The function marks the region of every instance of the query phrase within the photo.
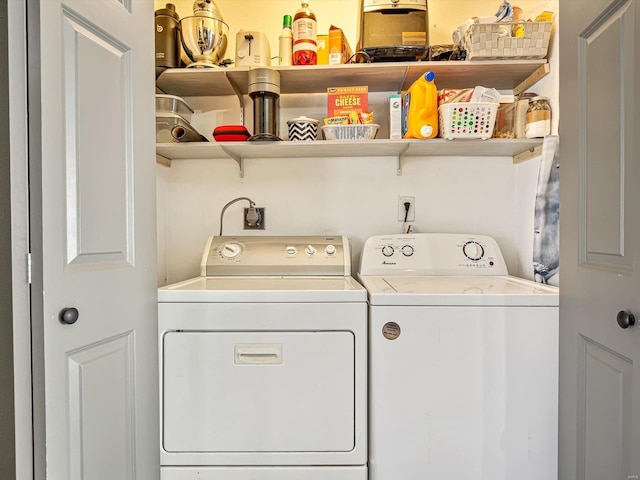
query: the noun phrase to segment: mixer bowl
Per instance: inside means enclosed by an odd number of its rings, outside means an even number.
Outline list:
[[[189,16],[181,19],[179,23],[181,42],[186,55],[195,63],[189,65],[189,67],[214,67],[221,61],[226,50],[229,26],[220,19],[203,16]]]

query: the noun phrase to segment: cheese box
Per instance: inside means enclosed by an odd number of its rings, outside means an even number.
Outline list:
[[[353,54],[352,50],[342,30],[339,28],[331,26],[329,31],[328,40],[328,62],[330,65],[341,64],[346,64]]]
[[[349,87],[330,87],[327,89],[328,105],[328,117],[349,115],[351,113],[359,113],[368,112],[368,86],[353,86]]]

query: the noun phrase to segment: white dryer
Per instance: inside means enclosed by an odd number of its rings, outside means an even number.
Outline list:
[[[369,292],[369,480],[463,479],[508,480],[517,478],[553,480],[557,478],[558,366],[558,289],[509,276],[500,249],[493,239],[487,236],[455,234],[378,235],[369,239],[363,249],[359,279]]]
[[[250,236],[246,237],[210,237],[202,259],[202,276],[159,289],[159,334],[161,401],[161,479],[170,480],[367,480],[367,315],[366,290],[351,277],[349,240],[342,236],[294,237]]]

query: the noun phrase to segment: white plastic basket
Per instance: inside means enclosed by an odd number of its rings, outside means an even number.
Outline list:
[[[441,137],[451,140],[457,138],[467,138],[471,139],[476,138],[487,139],[492,137],[498,106],[496,103],[450,103],[444,104],[439,107],[439,133]]]

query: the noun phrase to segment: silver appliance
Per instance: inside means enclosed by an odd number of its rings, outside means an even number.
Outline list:
[[[217,66],[222,60],[227,47],[229,27],[222,19],[219,9],[213,0],[196,0],[193,5],[194,15],[186,17],[180,20],[179,24],[181,41],[183,49],[188,58],[193,62],[188,65],[189,68],[212,68]]]
[[[374,62],[391,61],[410,61],[419,59],[426,53],[429,46],[429,33],[427,0],[362,0],[361,7],[360,38],[360,49],[368,54]]]
[[[249,70],[249,77],[248,92],[250,97],[253,101],[253,116],[254,128],[253,135],[247,140],[252,141],[277,141],[281,140],[278,133],[280,83],[280,73],[276,70],[268,68],[257,68]]]

